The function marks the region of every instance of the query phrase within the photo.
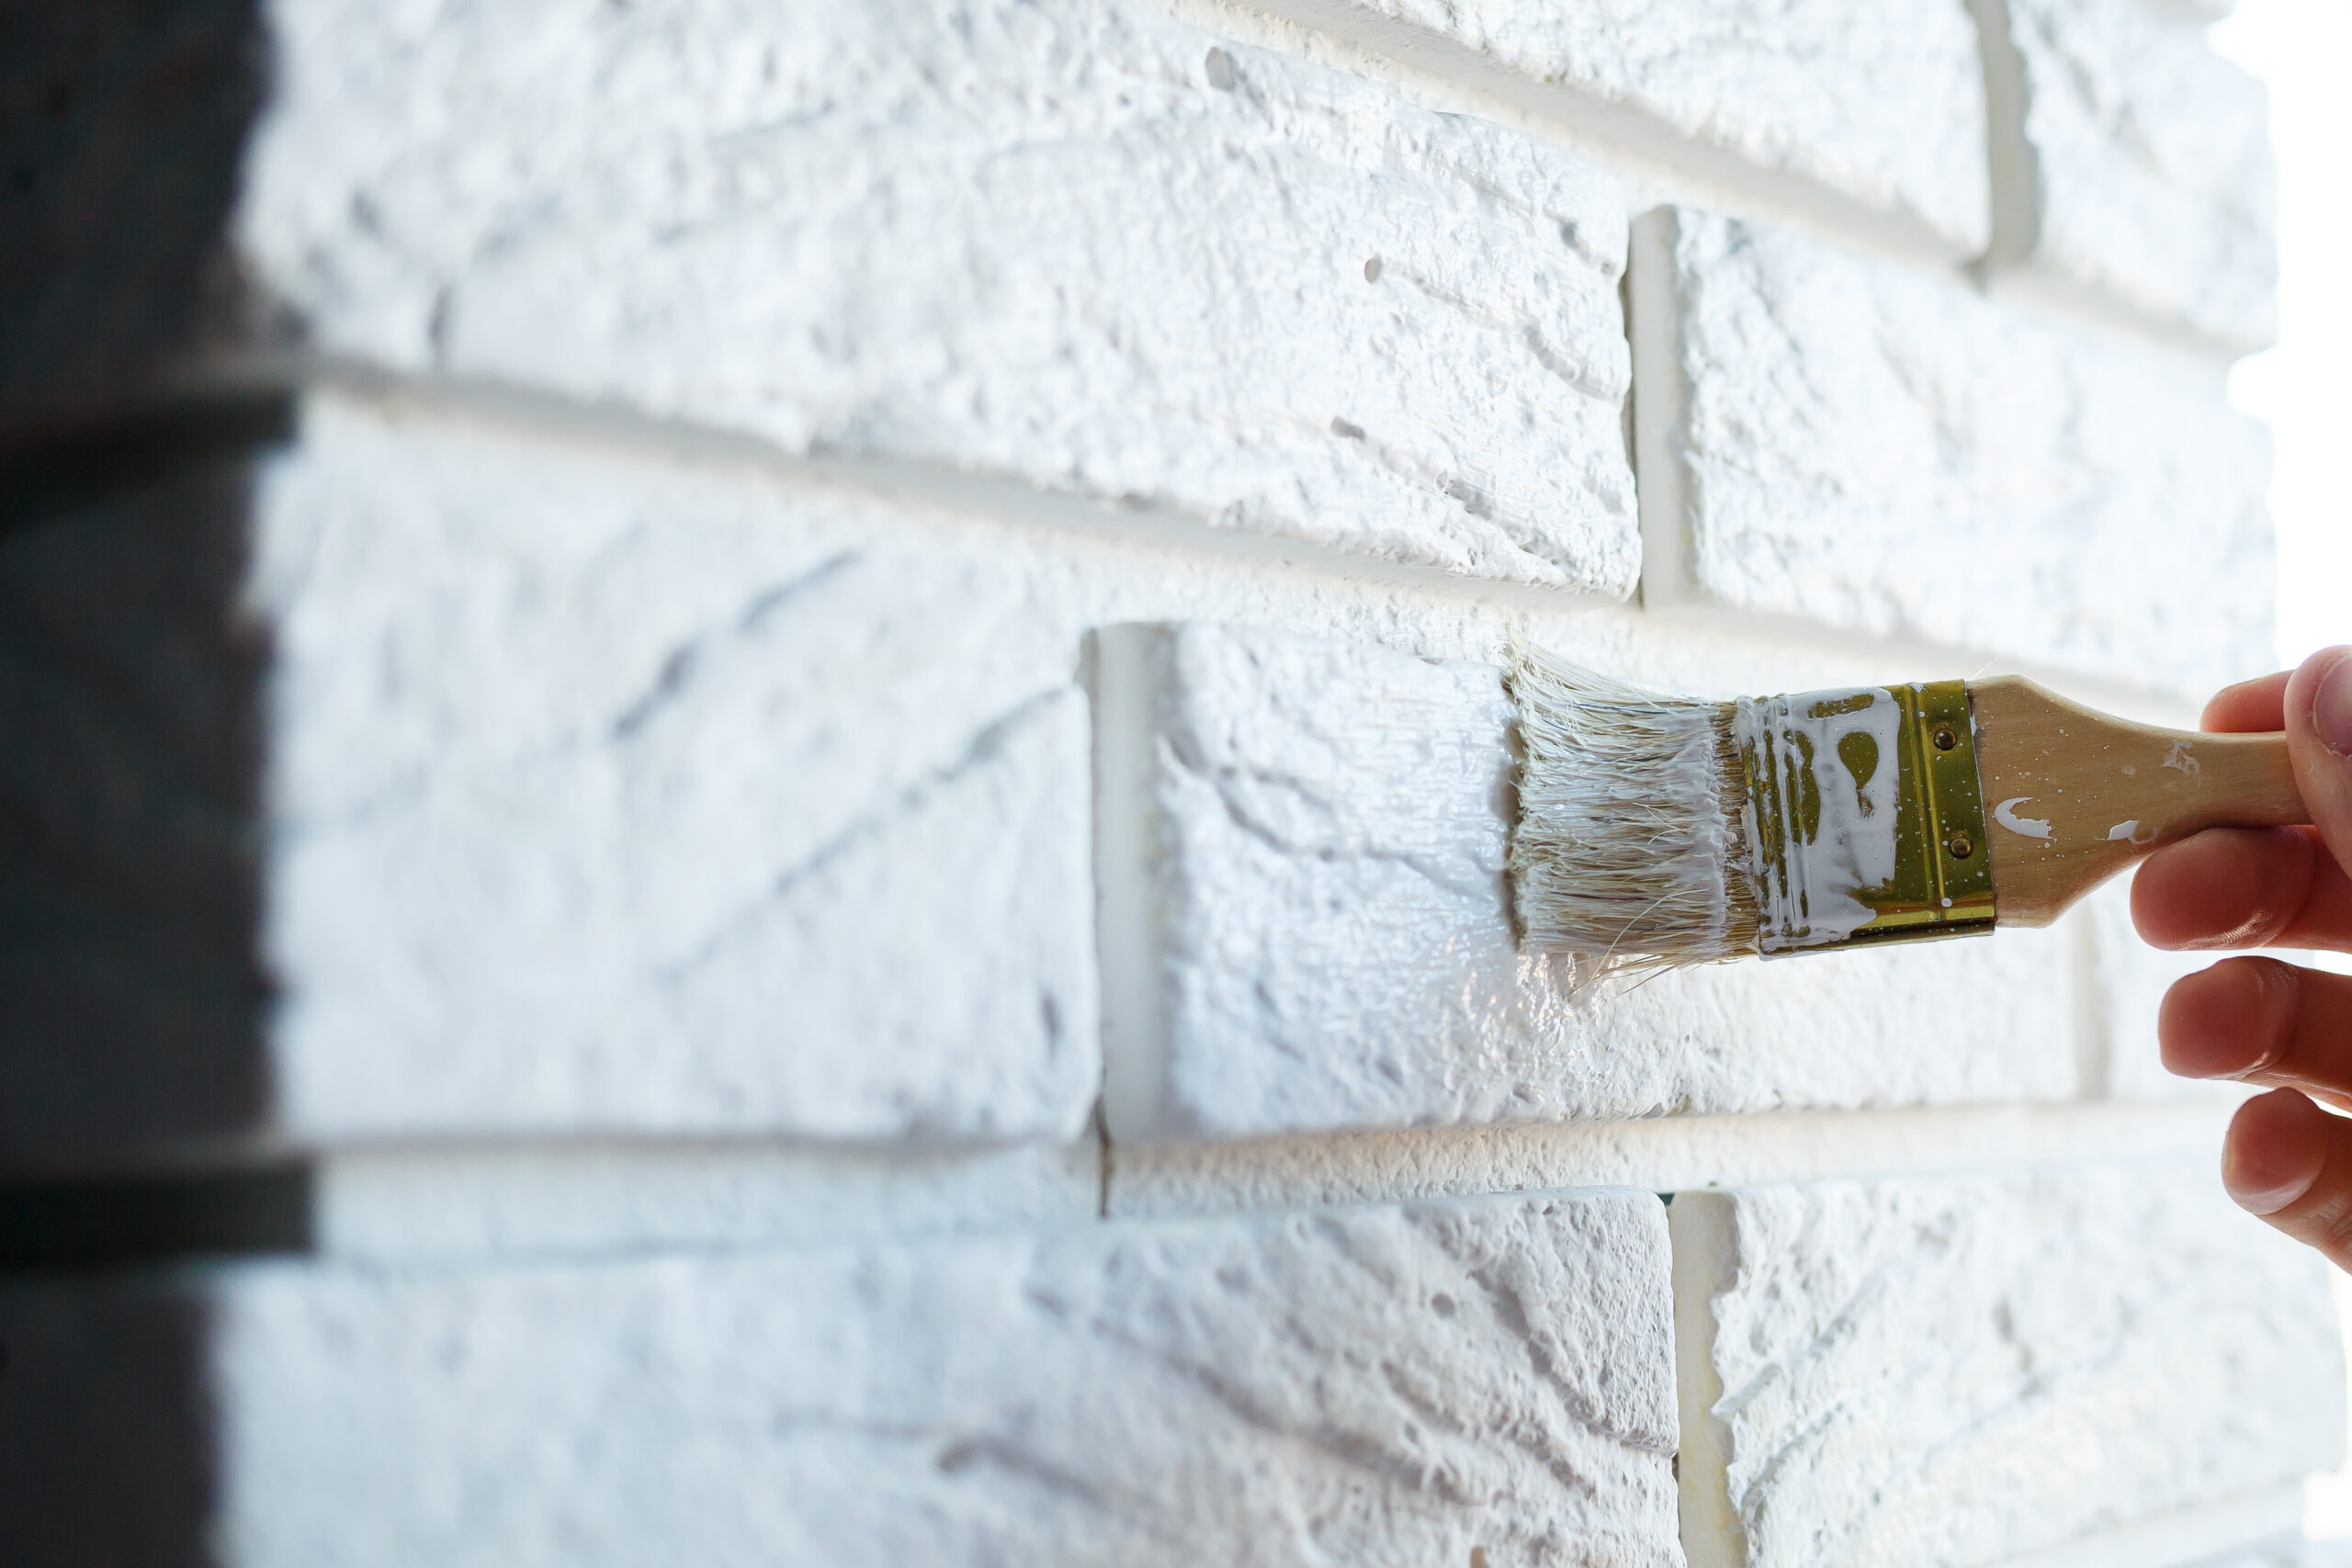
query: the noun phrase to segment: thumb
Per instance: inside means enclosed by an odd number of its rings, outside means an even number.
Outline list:
[[[2352,872],[2352,648],[2335,647],[2312,655],[2291,674],[2284,697],[2286,734],[2300,791],[2313,823],[2339,865]]]

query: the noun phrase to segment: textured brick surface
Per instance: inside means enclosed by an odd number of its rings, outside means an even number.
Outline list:
[[[220,1555],[246,1568],[319,1563],[586,1564],[649,1562],[1431,1563],[1674,1564],[1673,1419],[1665,1213],[1650,1193],[1620,1192],[996,1238],[477,1272],[241,1266],[183,1285],[214,1394]],[[149,1412],[81,1405],[72,1390],[0,1382],[0,1441],[29,1433],[135,1496],[150,1455],[115,1447]],[[0,1299],[13,1349],[33,1367],[76,1337],[107,1346],[133,1286],[19,1287]]]
[[[614,493],[564,467],[455,444],[423,449],[373,423],[318,418],[314,448],[270,476],[254,599],[276,633],[275,850],[267,949],[287,992],[279,1021],[288,1119],[310,1127],[533,1123],[762,1127],[833,1136],[1072,1134],[1094,1092],[1094,988],[1087,928],[1085,703],[1068,682],[1076,640],[1029,621],[1017,572],[865,547],[840,527],[783,525],[754,492],[686,482]]]
[[[1521,72],[1641,112],[1685,137],[1728,152],[1763,169],[1792,174],[1831,188],[1880,212],[1917,220],[1964,255],[1982,248],[1987,233],[1984,87],[1974,30],[1956,0],[1911,0],[1878,5],[1826,0],[1788,3],[1610,0],[1563,6],[1534,0],[1371,0],[1374,8],[1458,39]]]
[[[2264,346],[2275,336],[2274,186],[2265,90],[2257,80],[2209,49],[2197,18],[2143,0],[2007,0],[1995,20],[2012,52],[1996,63],[2017,72],[2021,157],[2007,172],[1996,254],[2088,287],[2128,307],[2240,349]]]
[[[979,556],[876,546],[841,514],[753,487],[653,468],[617,471],[527,446],[420,434],[330,402],[312,405],[300,447],[197,499],[173,487],[8,541],[20,707],[35,715],[99,715],[12,770],[43,881],[10,883],[18,925],[65,928],[25,1027],[8,1124],[13,1152],[265,1126],[301,1140],[404,1130],[755,1130],[821,1137],[1069,1138],[1084,1120],[1098,1081],[1087,818],[1088,727],[1073,626],[1034,616],[1023,573]],[[248,732],[191,731],[225,755],[202,771],[142,709],[211,689]],[[175,575],[155,605],[119,592],[123,573],[185,535],[208,517],[219,570]],[[201,1095],[156,1095],[141,1072],[179,1072]],[[90,1072],[85,1035],[122,1059],[113,1078]],[[141,803],[130,834],[99,803]],[[116,874],[107,855],[138,861],[146,885]],[[212,1031],[191,1036],[167,1002]],[[149,1013],[121,1021],[126,989]]]
[[[1830,1567],[1886,1562],[1988,1564],[2118,1526],[2290,1483],[2341,1454],[2345,1417],[2341,1355],[2324,1263],[2231,1205],[2208,1168],[2152,1164],[1943,1181],[1836,1182],[1678,1196],[1673,1211],[1682,1381],[1684,1514],[1694,1562]]]
[[[1106,1105],[1114,1136],[1142,1139],[1329,1128],[2063,1097],[2075,1083],[2065,934],[2022,932],[1896,952],[1746,963],[1670,975],[1627,993],[1567,995],[1556,965],[1517,952],[1502,871],[1509,823],[1509,707],[1493,666],[1424,660],[1384,649],[1205,624],[1121,629],[1102,643],[1102,705],[1142,716],[1134,733],[1106,733],[1100,863],[1144,866],[1136,886],[1105,886],[1104,966],[1112,998]]]
[[[386,362],[532,383],[763,434],[788,447],[883,452],[1009,473],[1046,485],[1472,572],[1626,593],[1637,570],[1631,482],[1618,423],[1628,373],[1616,288],[1623,256],[1623,198],[1591,165],[1475,119],[1417,111],[1374,85],[1232,44],[1129,5],[910,0],[856,6],[710,0],[655,10],[535,2],[519,6],[310,4],[279,14],[278,91],[257,141],[239,229],[248,256],[322,347]]]
[[[1682,596],[1863,632],[1909,635],[2151,684],[2200,692],[2268,668],[2272,584],[2266,431],[2228,407],[2217,372],[2083,330],[2042,323],[1957,287],[1771,227],[1684,210],[1646,218],[1635,253],[1636,340],[1645,357],[1639,416],[1648,576],[1663,599]]]

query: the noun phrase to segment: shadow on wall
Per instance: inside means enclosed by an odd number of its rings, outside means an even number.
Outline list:
[[[110,394],[150,380],[205,338],[209,325],[242,309],[220,241],[232,206],[246,136],[261,104],[266,73],[265,36],[254,0],[78,0],[73,5],[14,5],[0,9],[0,434],[70,423]]]
[[[204,1374],[210,1314],[203,1301],[160,1284],[125,1284],[94,1293],[88,1278],[60,1279],[53,1284],[28,1284],[0,1292],[0,1518],[8,1521],[10,1560],[28,1562],[136,1563],[165,1568],[207,1562],[206,1529],[216,1491],[215,1422]]]

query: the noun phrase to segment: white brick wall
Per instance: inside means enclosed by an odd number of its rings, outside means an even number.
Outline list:
[[[0,440],[0,1559],[12,1562],[876,1562],[1916,1563],[2015,1568],[2286,1563],[2298,1475],[2335,1459],[2344,1379],[2320,1272],[2220,1197],[2211,1158],[2235,1091],[2162,1077],[2152,1021],[2176,962],[2137,945],[2118,887],[2048,932],[1695,971],[1582,995],[1515,949],[1505,878],[1515,742],[1497,669],[1513,630],[1614,675],[1708,697],[2023,667],[2105,705],[2180,723],[2201,689],[2267,662],[2267,444],[2222,399],[2223,357],[2268,332],[2267,179],[2255,101],[2177,5],[1426,5],[1418,0],[947,0],[612,6],[289,1],[161,29],[105,0],[0,63],[0,101],[48,106],[1,238]]]
[[[931,0],[787,7],[707,0],[654,12],[559,6],[288,6],[278,35],[283,88],[257,138],[238,234],[245,254],[322,346],[386,364],[526,383],[765,435],[786,448],[874,451],[995,471],[1121,502],[1486,575],[1625,593],[1636,570],[1630,479],[1617,430],[1627,370],[1616,296],[1625,215],[1614,180],[1580,159],[1155,17],[1147,6]]]
[[[66,1348],[53,1288],[19,1287],[0,1314],[22,1355],[128,1352],[158,1314],[202,1312],[214,1337],[209,1376],[223,1426],[217,1528],[230,1561],[266,1563],[750,1561],[1423,1562],[1492,1559],[1665,1565],[1678,1562],[1670,1456],[1675,1441],[1664,1212],[1648,1194],[1623,1193],[895,1245],[886,1241],[808,1251],[460,1271],[242,1266],[179,1288],[129,1325],[123,1289],[106,1292],[113,1340]],[[69,1457],[94,1463],[143,1416],[119,1405],[40,1410]]]
[[[2153,1165],[2048,1175],[1914,1182],[1836,1182],[1681,1195],[1674,1206],[1685,1438],[1681,1472],[1686,1538],[1694,1563],[1996,1562],[2094,1534],[2103,1527],[2280,1488],[2341,1459],[2344,1434],[2336,1329],[2317,1257],[2246,1222],[2201,1168]]]
[[[2179,693],[2199,692],[2267,663],[2273,581],[2264,491],[2269,472],[2267,431],[2227,407],[2219,373],[2072,323],[2046,322],[1980,299],[1962,284],[1849,253],[1787,231],[1682,209],[1647,217],[1634,251],[1636,339],[1648,358],[1640,385],[1646,581],[1665,601],[1695,600],[1878,634],[1911,637]]]
[[[2070,1097],[2075,1089],[2068,943],[2047,933],[1788,965],[1747,965],[1666,976],[1631,996],[1572,994],[1558,964],[1517,953],[1503,874],[1512,761],[1498,669],[1220,625],[1120,628],[1103,637],[1098,679],[1104,706],[1144,717],[1132,731],[1104,737],[1101,863],[1147,866],[1139,882],[1104,892],[1105,960],[1127,968],[1108,1023],[1120,1039],[1105,1086],[1113,1137],[1139,1140],[1455,1122]],[[1825,985],[1838,987],[1834,1014],[1818,1005]]]
[[[1964,257],[1983,248],[1988,237],[1984,81],[1966,10],[1949,0],[1905,0],[1894,5],[1809,0],[1797,4],[1633,3],[1627,0],[1565,6],[1520,0],[1377,0],[1368,8],[1454,40],[1512,70],[1652,121],[1697,152],[1724,152],[1761,173],[1787,175],[1925,231],[1930,242]]]
[[[2205,46],[2199,17],[2140,0],[1975,0],[1993,43],[1987,58],[1996,89],[1995,162],[2014,161],[1996,212],[1995,257],[2029,274],[2093,291],[2155,322],[2239,349],[2265,346],[2275,336],[2272,169],[2267,133],[2267,99],[2260,84]]]

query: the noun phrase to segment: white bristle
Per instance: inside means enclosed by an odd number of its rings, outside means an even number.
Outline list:
[[[1730,705],[1665,697],[1582,671],[1514,639],[1510,676],[1524,752],[1519,785],[1520,818],[1509,855],[1526,948],[1575,955],[1584,977],[1742,956],[1757,952],[1758,908],[1747,865],[1744,778]]]

